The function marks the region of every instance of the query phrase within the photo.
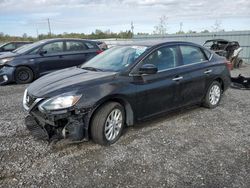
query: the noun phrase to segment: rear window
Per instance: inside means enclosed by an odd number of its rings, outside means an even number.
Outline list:
[[[207,60],[207,58],[206,58],[204,53],[202,52],[200,48],[192,46],[180,46],[181,51],[183,59],[183,64],[186,65],[190,64],[203,62]]]
[[[87,49],[84,43],[79,41],[66,41],[66,51],[74,52],[86,50]]]

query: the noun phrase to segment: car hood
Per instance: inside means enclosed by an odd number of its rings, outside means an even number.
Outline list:
[[[102,72],[88,71],[80,68],[72,67],[74,68],[69,68],[54,72],[40,78],[31,84],[28,88],[28,93],[33,96],[35,97],[42,98],[47,98],[62,94],[67,92],[78,91],[87,87],[105,80],[106,79],[111,79],[118,73],[114,72]]]
[[[10,52],[0,52],[0,59],[12,57],[17,57],[15,56],[21,55],[16,53]]]
[[[0,56],[4,54],[8,53],[10,52],[0,52]]]

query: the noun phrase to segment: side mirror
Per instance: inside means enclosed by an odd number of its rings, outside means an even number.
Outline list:
[[[155,65],[151,64],[144,64],[139,70],[139,74],[156,74],[158,71],[158,69]]]
[[[40,49],[42,50],[39,51],[39,55],[43,56],[43,55],[47,53],[47,50]]]

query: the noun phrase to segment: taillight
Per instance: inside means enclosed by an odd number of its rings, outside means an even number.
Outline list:
[[[99,54],[103,52],[103,50],[97,50],[96,53]]]
[[[228,69],[228,70],[232,70],[233,68],[233,66],[231,62],[226,60],[225,63]]]

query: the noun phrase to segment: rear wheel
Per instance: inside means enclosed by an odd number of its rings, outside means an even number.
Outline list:
[[[125,124],[125,114],[124,109],[119,103],[115,102],[111,102],[109,103],[108,103],[103,106],[102,105],[95,114],[92,121],[90,129],[91,129],[91,135],[94,142],[103,145],[109,145],[115,143],[120,137]]]
[[[33,81],[34,77],[33,71],[30,68],[23,66],[19,67],[17,67],[15,71],[15,79],[16,83],[20,84],[24,84],[29,83]]]
[[[203,105],[204,106],[208,108],[213,108],[217,107],[220,101],[222,96],[222,92],[221,85],[218,81],[214,81],[210,86],[206,94],[206,96],[204,100]]]
[[[243,60],[242,59],[238,60],[237,67],[237,68],[241,68],[243,63]]]

